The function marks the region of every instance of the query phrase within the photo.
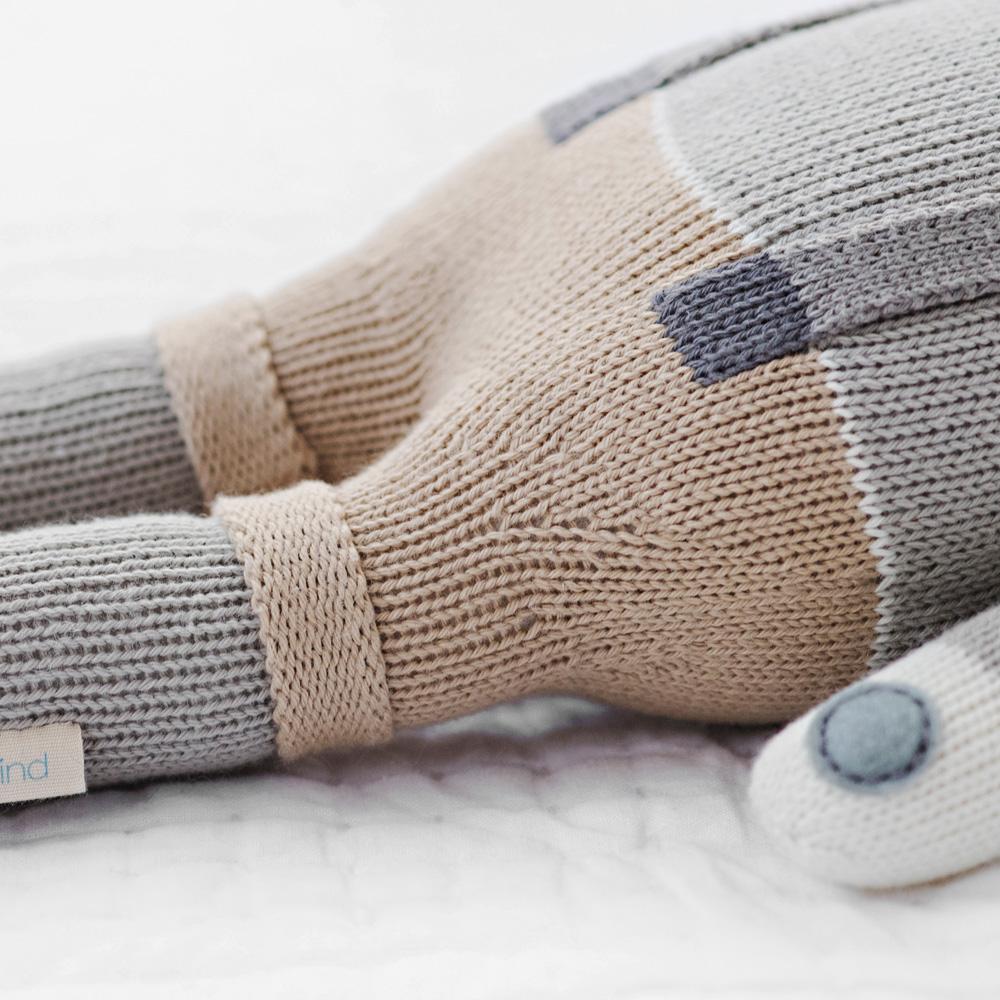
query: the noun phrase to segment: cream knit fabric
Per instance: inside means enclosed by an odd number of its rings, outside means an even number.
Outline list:
[[[664,57],[555,106],[506,137],[347,257],[256,303],[242,298],[156,332],[166,388],[210,518],[174,522],[189,547],[214,539],[206,572],[226,601],[243,594],[260,634],[252,650],[239,632],[242,696],[214,718],[238,640],[218,649],[172,624],[201,700],[189,714],[234,734],[231,760],[256,760],[272,743],[283,756],[389,739],[395,728],[435,722],[529,692],[566,691],[677,717],[733,722],[784,721],[1000,599],[1000,111],[1000,8],[990,0],[905,0],[871,4]],[[755,794],[777,830],[827,872],[866,883],[893,883],[975,862],[993,834],[976,789],[992,794],[995,781],[960,784],[959,773],[994,754],[987,723],[970,715],[973,702],[991,705],[988,670],[962,646],[931,647],[789,730],[761,762]],[[141,696],[147,673],[128,642],[106,657],[101,632],[123,633],[113,581],[143,581],[138,607],[156,621],[177,603],[177,567],[145,554],[155,517],[121,550],[98,525],[72,542],[109,582],[91,621],[75,605],[46,620],[59,588],[49,569],[53,542],[28,533],[13,539],[0,623],[26,640],[16,666],[28,692],[44,687],[53,644],[64,661],[82,627],[91,660],[46,694],[46,720],[77,717],[65,684],[91,684],[90,671],[118,698]],[[126,777],[142,737],[127,729],[101,774]],[[172,773],[181,751],[173,748],[141,773]],[[25,580],[16,567],[40,550],[39,571]],[[978,831],[971,841],[945,835],[961,822]],[[273,706],[273,730],[260,726],[261,705]]]
[[[956,587],[925,603],[872,542],[867,435],[853,401],[870,378],[859,361],[918,316],[988,338],[980,304],[994,289],[995,193],[1000,174],[990,113],[974,95],[996,83],[995,59],[980,43],[997,10],[982,0],[964,0],[965,18],[950,17],[938,0],[872,6],[669,57],[546,112],[495,146],[350,255],[260,302],[253,322],[200,323],[178,350],[161,337],[167,371],[205,493],[243,492],[286,483],[311,460],[328,485],[307,488],[354,544],[313,553],[332,587],[326,614],[351,636],[330,670],[309,670],[318,608],[309,591],[317,566],[292,554],[301,493],[216,507],[238,544],[261,619],[285,748],[389,732],[370,684],[385,686],[393,726],[435,721],[530,691],[566,690],[681,717],[750,722],[786,719],[1000,592]],[[239,360],[260,325],[271,357],[231,395],[268,403],[261,417],[218,403],[198,345]],[[232,439],[250,427],[264,455],[289,455],[266,484]],[[323,707],[342,696],[349,658],[364,681],[356,708],[369,722]],[[936,408],[952,396],[914,399],[911,419],[936,426]],[[882,377],[873,412],[898,410],[900,387]],[[884,521],[903,498],[899,479],[876,499]],[[961,82],[935,68],[957,59],[966,69]],[[980,553],[985,539],[971,530],[963,544]],[[924,549],[925,581],[941,572]],[[940,464],[941,444],[920,461]],[[983,516],[996,506],[977,494]]]
[[[572,690],[618,703],[685,717],[756,721],[787,718],[857,675],[873,637],[875,571],[819,356],[795,355],[744,378],[699,391],[648,305],[660,284],[746,253],[663,163],[649,128],[649,103],[641,100],[595,125],[555,154],[538,125],[529,126],[371,244],[356,261],[339,264],[264,303],[278,375],[293,417],[331,480],[365,469],[328,493],[350,524],[379,634],[393,718],[397,726],[432,722],[537,690]],[[288,596],[304,594],[316,567],[294,560],[295,576],[265,618],[276,631],[306,642],[305,607]],[[281,512],[267,498],[268,514],[256,516],[281,537]],[[397,249],[410,244],[424,248],[412,261]],[[217,507],[233,531],[235,517]],[[251,569],[255,592],[265,586]]]
[[[864,887],[892,887],[936,879],[996,858],[1000,837],[1000,610],[993,608],[917,650],[794,723],[768,744],[755,766],[750,797],[757,815],[778,843],[802,865],[827,878]],[[837,756],[849,756],[857,766],[839,780],[831,780],[829,761],[818,760],[812,735],[826,716],[835,721],[845,705],[859,716],[851,728],[851,746]],[[920,706],[911,723],[893,726],[887,696]],[[875,772],[865,763],[890,759],[894,766]],[[883,703],[863,716],[855,707],[878,699]]]
[[[252,604],[259,618],[266,649],[277,732],[277,750],[284,757],[295,757],[329,747],[385,742],[392,734],[391,712],[378,633],[359,558],[342,511],[331,490],[319,483],[305,483],[295,488],[259,498],[221,499],[215,509],[234,541],[253,591]]]
[[[240,297],[160,327],[155,333],[169,388],[204,498],[209,501],[221,492],[255,493],[293,483],[315,472],[315,456],[292,423],[277,381],[267,342],[267,333],[257,305],[250,298]]]

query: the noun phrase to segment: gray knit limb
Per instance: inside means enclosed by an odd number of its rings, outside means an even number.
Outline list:
[[[57,722],[76,722],[82,727],[88,785],[231,769],[269,758],[274,746],[271,699],[257,623],[241,567],[222,526],[216,519],[182,514],[117,518],[15,532],[0,537],[0,729],[17,729]]]
[[[0,531],[47,522],[148,511],[195,511],[201,508],[201,495],[165,385],[155,345],[150,337],[98,346],[0,370]]]

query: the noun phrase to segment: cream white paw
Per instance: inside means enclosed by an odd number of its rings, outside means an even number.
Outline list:
[[[754,765],[750,789],[752,809],[773,839],[797,862],[820,876],[859,887],[886,888],[928,881],[960,872],[1000,856],[1000,609],[993,609],[963,624],[826,701],[771,739]]]

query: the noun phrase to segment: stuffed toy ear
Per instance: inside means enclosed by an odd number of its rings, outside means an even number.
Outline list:
[[[805,867],[822,876],[859,887],[886,888],[930,881],[974,867],[1000,855],[1000,607],[993,607],[829,699],[782,731],[765,747],[753,770],[750,794],[755,811],[768,832]]]

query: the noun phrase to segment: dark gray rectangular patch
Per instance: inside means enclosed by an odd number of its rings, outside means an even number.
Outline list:
[[[798,290],[785,268],[765,253],[718,267],[704,274],[657,293],[652,304],[667,336],[671,337],[700,384],[708,385],[803,349],[809,344],[812,336],[812,325]]]
[[[820,343],[829,344],[874,323],[1000,293],[1000,199],[984,199],[970,205],[894,218],[837,237],[772,248],[741,260],[725,264],[657,292],[652,303],[661,324],[701,384],[710,384]]]

